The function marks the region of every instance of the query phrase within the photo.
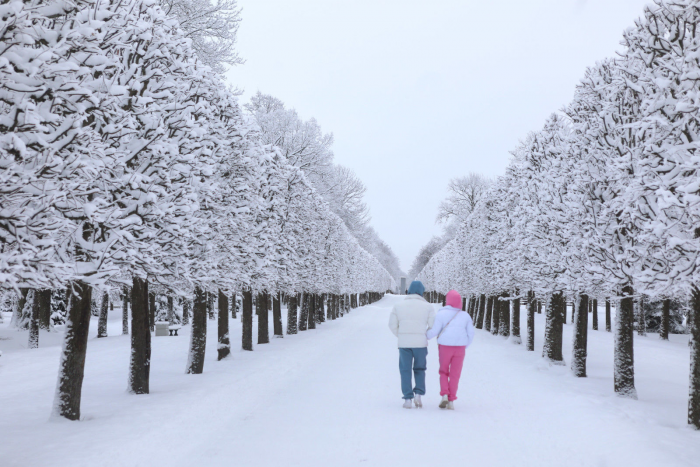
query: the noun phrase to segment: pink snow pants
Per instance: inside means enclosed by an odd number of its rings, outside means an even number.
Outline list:
[[[440,375],[441,396],[448,395],[448,400],[453,401],[457,399],[456,395],[464,361],[466,346],[453,346],[439,345],[439,359],[440,367],[439,371]]]

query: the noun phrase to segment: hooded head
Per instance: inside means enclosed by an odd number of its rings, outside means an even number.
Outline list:
[[[461,310],[462,306],[462,300],[460,295],[456,290],[452,290],[447,293],[445,300],[445,305]]]
[[[416,294],[422,296],[424,293],[425,289],[423,284],[419,281],[412,281],[408,289],[408,294]]]

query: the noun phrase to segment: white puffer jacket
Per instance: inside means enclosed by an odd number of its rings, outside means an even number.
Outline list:
[[[438,344],[449,346],[464,346],[468,347],[472,342],[474,337],[475,331],[471,317],[467,312],[448,306],[440,309],[437,313],[434,324],[427,334],[428,339],[438,336]]]
[[[420,295],[412,294],[407,296],[404,300],[394,306],[390,316],[389,327],[394,334],[398,337],[398,348],[420,348],[427,347],[428,343],[426,335],[427,330],[432,327],[435,319],[435,311],[433,306],[426,301]]]

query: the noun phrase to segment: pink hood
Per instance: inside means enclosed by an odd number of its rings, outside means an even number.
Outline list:
[[[456,290],[452,290],[447,293],[445,300],[446,306],[450,306],[459,310],[461,310],[462,306],[462,300],[460,295]]]

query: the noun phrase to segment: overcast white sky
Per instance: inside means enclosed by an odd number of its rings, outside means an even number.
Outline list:
[[[573,96],[574,87],[588,66],[620,50],[621,33],[640,16],[647,0],[398,0],[237,0],[243,9],[238,50],[246,62],[227,73],[230,82],[244,90],[243,101],[258,90],[278,97],[305,119],[315,117],[325,131],[334,133],[336,162],[352,168],[367,186],[366,200],[370,207],[374,227],[399,257],[406,272],[421,246],[441,230],[434,218],[449,179],[472,171],[494,176],[501,174],[509,161],[509,153],[528,132],[539,128],[549,114],[563,107]]]

